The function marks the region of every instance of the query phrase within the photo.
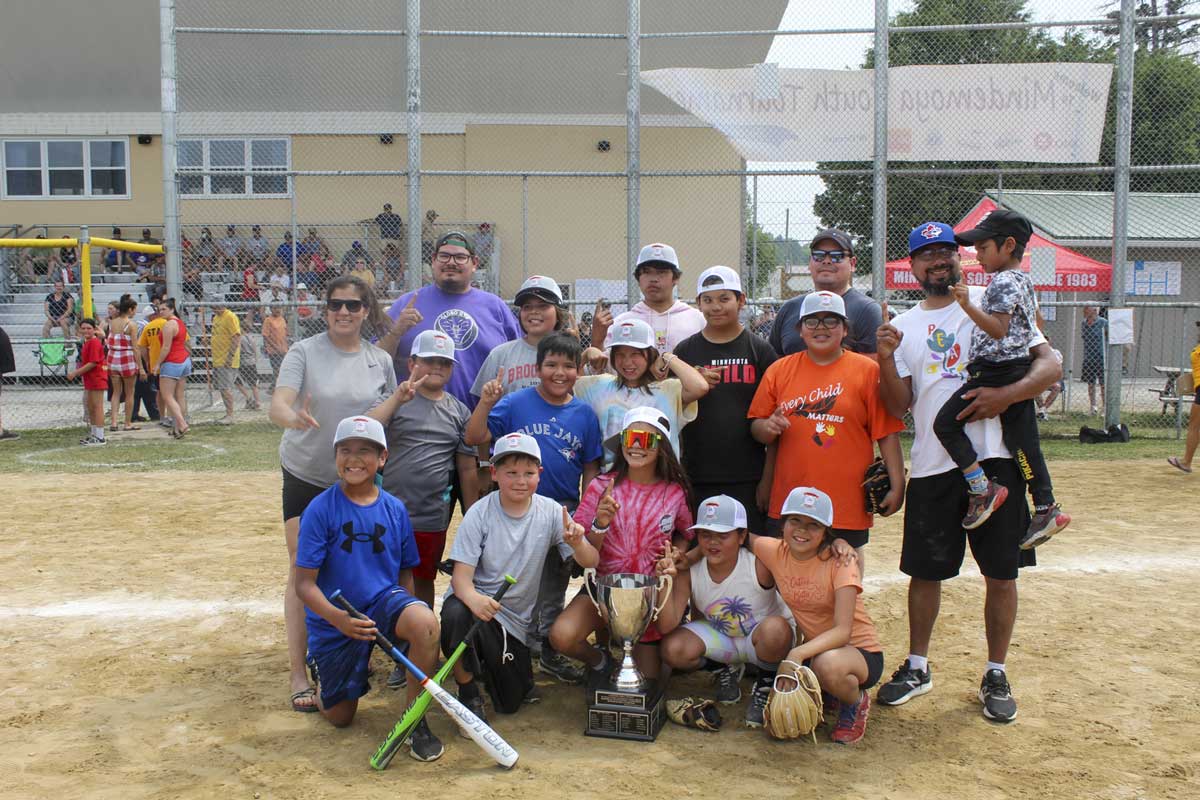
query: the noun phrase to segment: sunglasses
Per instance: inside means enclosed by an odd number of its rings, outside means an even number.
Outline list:
[[[623,448],[630,449],[634,449],[653,450],[658,448],[663,439],[661,434],[653,431],[633,430],[628,429],[623,431],[621,440]]]
[[[359,312],[364,306],[363,301],[358,299],[329,299],[327,302],[327,307],[329,311],[338,312],[344,308],[352,313]]]
[[[827,256],[832,263],[836,264],[841,263],[846,256],[846,252],[839,250],[817,250],[815,249],[810,251],[811,260],[815,262],[822,262]]]

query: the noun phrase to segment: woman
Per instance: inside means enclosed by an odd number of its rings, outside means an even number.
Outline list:
[[[160,397],[165,406],[165,410],[172,420],[171,436],[176,439],[182,439],[190,428],[187,422],[186,382],[192,371],[187,328],[182,319],[177,315],[175,298],[169,297],[159,301],[159,313],[164,322],[162,329],[162,345],[154,371],[159,374],[160,386]]]
[[[139,426],[134,426],[132,420],[134,409],[134,389],[139,369],[133,345],[137,337],[137,327],[134,317],[138,304],[129,294],[124,294],[117,304],[117,315],[109,321],[107,337],[109,374],[112,388],[111,407],[111,431],[118,431],[119,410],[123,399],[125,404],[125,417],[123,431],[139,430]]]
[[[272,422],[284,429],[280,447],[283,482],[282,497],[284,532],[290,563],[284,602],[289,658],[292,710],[305,713],[317,712],[315,693],[305,672],[306,634],[303,604],[295,593],[295,563],[300,517],[311,500],[338,480],[333,456],[333,436],[339,420],[363,413],[392,394],[397,385],[391,356],[363,338],[383,335],[390,325],[369,285],[354,276],[341,276],[331,281],[326,290],[326,331],[292,344],[283,360],[268,414]]]

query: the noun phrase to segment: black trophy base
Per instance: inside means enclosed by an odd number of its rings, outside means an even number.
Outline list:
[[[665,692],[658,681],[649,681],[646,690],[642,692],[629,692],[608,688],[588,688],[587,724],[585,730],[585,736],[649,742],[654,741],[665,723]]]

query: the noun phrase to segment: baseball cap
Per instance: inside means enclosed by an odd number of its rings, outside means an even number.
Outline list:
[[[443,332],[436,330],[425,330],[416,336],[413,342],[410,354],[412,357],[427,358],[444,358],[456,362],[455,354],[455,346],[453,340]]]
[[[1032,236],[1032,227],[1030,221],[1021,214],[1007,209],[997,208],[981,218],[974,228],[956,235],[956,242],[961,245],[972,245],[980,240],[1002,236],[1014,238],[1018,244],[1026,244]]]
[[[525,280],[518,291],[514,300],[514,304],[519,306],[524,298],[531,296],[535,297],[557,306],[562,305],[563,299],[560,288],[555,280],[544,276],[536,275]]]
[[[517,432],[502,436],[496,440],[491,459],[493,466],[497,465],[503,457],[514,454],[523,454],[536,459],[540,464],[542,460],[540,448],[536,440],[530,435]]]
[[[354,439],[362,439],[373,442],[386,450],[388,445],[382,424],[376,420],[365,416],[352,416],[341,420],[337,427],[334,439],[334,446],[344,441]]]
[[[704,270],[698,278],[697,287],[697,295],[707,291],[729,290],[742,293],[740,277],[737,272],[729,267],[721,265],[717,265]],[[705,286],[705,282],[714,278],[720,279]]]
[[[920,249],[928,245],[940,243],[951,244],[957,244],[952,226],[942,222],[934,221],[928,221],[914,228],[910,233],[908,239],[908,246],[910,255]]]
[[[650,325],[641,319],[628,319],[614,325],[611,330],[611,340],[608,346],[610,352],[615,346],[627,346],[640,349],[653,348],[657,350],[655,335]]]
[[[747,514],[744,505],[736,499],[726,495],[716,495],[701,502],[697,511],[696,524],[690,526],[689,530],[706,530],[718,532],[726,532],[747,528]]]
[[[638,423],[648,424],[669,440],[671,423],[661,410],[648,406],[640,406],[627,410],[622,419],[621,432]],[[621,433],[617,432],[604,441],[603,446],[615,452],[620,450]]]
[[[818,242],[822,240],[829,239],[835,241],[844,250],[850,255],[854,254],[853,244],[849,235],[843,231],[834,228],[820,229],[810,242],[810,248],[815,247]]]
[[[825,291],[817,291],[807,294],[802,303],[800,314],[797,325],[807,316],[823,312],[836,314],[846,319],[846,312],[843,297],[833,292]]]
[[[434,251],[436,253],[440,248],[446,244],[463,247],[471,254],[475,255],[475,249],[474,240],[467,234],[457,230],[448,232],[444,234],[436,240]]]
[[[645,265],[658,265],[670,267],[677,275],[681,273],[678,258],[675,250],[672,246],[661,243],[652,243],[642,248],[637,260],[634,274],[638,273],[636,268]]]
[[[308,287],[307,287],[306,283],[302,282],[298,282],[296,286],[297,291],[298,290],[307,290]]]
[[[797,515],[809,517],[828,527],[833,525],[833,505],[829,496],[816,488],[803,486],[792,489],[785,500],[780,512],[781,518],[792,515]]]

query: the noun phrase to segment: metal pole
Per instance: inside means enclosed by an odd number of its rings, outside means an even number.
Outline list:
[[[291,189],[290,196],[290,223],[292,235],[292,244],[290,257],[291,263],[291,286],[292,290],[290,299],[296,296],[298,248],[298,232],[296,190],[295,180],[289,177],[288,181]]]
[[[755,296],[757,296],[756,288],[757,284],[758,268],[758,233],[759,229],[757,213],[758,211],[758,177],[754,176],[752,180],[752,223],[750,227],[752,259],[751,260],[751,286]]]
[[[181,297],[183,292],[182,279],[182,256],[179,215],[178,190],[176,178],[177,162],[177,95],[176,72],[175,0],[160,0],[160,55],[161,61],[160,78],[162,175],[163,243],[166,247],[166,288],[168,296]]]
[[[634,272],[640,241],[640,0],[628,0],[627,11],[627,101],[626,117],[627,151],[626,179],[627,183],[627,307],[631,307],[639,296],[640,292]]]
[[[420,287],[422,274],[422,249],[421,232],[423,216],[421,209],[421,126],[420,31],[421,17],[420,0],[407,0],[406,76],[407,166],[407,202],[409,225],[407,240],[407,251],[408,273],[406,290],[415,290]]]
[[[83,224],[80,229],[79,242],[81,302],[81,311],[79,319],[87,318],[92,316],[91,267],[91,247],[89,226]]]
[[[522,176],[522,276],[523,282],[529,276],[528,257],[528,236],[529,232],[528,223],[528,176]]]
[[[872,253],[872,297],[878,302],[885,299],[885,285],[887,242],[887,192],[888,56],[888,0],[875,0],[874,65],[874,143]]]
[[[1067,411],[1071,408],[1072,389],[1075,360],[1076,337],[1078,333],[1077,316],[1078,310],[1077,306],[1072,306],[1070,324],[1068,335],[1068,343],[1067,354],[1063,366],[1063,379],[1066,387],[1064,393]]]
[[[1125,307],[1128,213],[1128,201],[1130,178],[1131,129],[1135,46],[1134,31],[1134,0],[1121,0],[1120,13],[1120,33],[1117,70],[1117,108],[1114,167],[1112,271],[1109,304],[1110,310]],[[1110,343],[1107,354],[1105,392],[1105,426],[1119,424],[1120,416],[1123,345]]]

